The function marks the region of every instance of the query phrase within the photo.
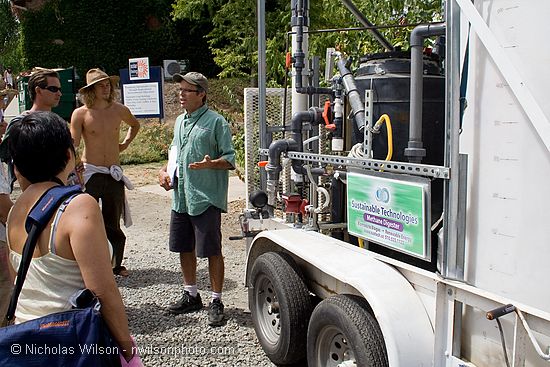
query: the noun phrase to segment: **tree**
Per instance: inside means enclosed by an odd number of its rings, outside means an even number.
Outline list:
[[[215,61],[222,70],[219,76],[233,76],[254,75],[257,67],[256,2],[252,0],[176,0],[173,6],[173,15],[175,19],[196,19],[201,16],[212,23],[212,31],[207,35],[209,47],[215,56]],[[373,24],[386,24],[394,25],[413,24],[419,22],[430,22],[441,18],[441,0],[375,0],[369,1],[355,1],[356,5]],[[266,4],[266,36],[268,80],[281,84],[284,77],[284,66],[286,39],[286,34],[290,29],[290,0],[268,0]],[[367,31],[358,32],[344,31],[342,32],[315,34],[310,35],[310,54],[324,55],[326,48],[338,46],[339,50],[353,57],[382,50],[380,46]],[[361,25],[340,1],[330,0],[312,0],[310,4],[310,30],[347,27],[360,27]],[[380,30],[394,45],[407,48],[411,28],[393,28]]]
[[[11,10],[11,5],[9,0],[0,0],[0,64],[11,67],[16,72],[22,69],[22,57],[20,43],[20,25],[15,16]]]
[[[93,67],[100,67],[110,74],[118,74],[119,69],[128,67],[128,58],[149,56],[151,65],[162,65],[163,59],[188,59],[195,70],[200,70],[207,75],[214,75],[220,71],[213,61],[213,57],[203,36],[210,31],[210,23],[206,23],[206,28],[197,27],[192,23],[174,22],[170,16],[172,0],[151,0],[145,1],[123,0],[114,1],[92,0],[48,0],[39,8],[22,12],[20,20],[21,36],[21,49],[26,59],[24,67],[28,69],[37,66],[53,68],[75,66],[79,76],[83,76],[86,71]]]
[[[256,11],[256,4],[254,0],[230,0],[226,1],[214,0],[176,0],[173,6],[173,18],[187,21],[200,19],[211,24],[212,29],[206,37],[215,61],[222,70],[219,75],[223,77],[230,76],[245,76],[254,74],[257,62]],[[268,38],[280,37],[280,30],[285,31],[285,19],[290,19],[290,10],[285,9],[286,0],[269,0],[271,11],[267,12],[266,18],[269,17],[268,26]]]

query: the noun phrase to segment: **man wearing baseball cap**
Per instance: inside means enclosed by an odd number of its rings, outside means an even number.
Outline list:
[[[169,235],[169,247],[170,251],[179,253],[184,282],[184,293],[180,300],[168,307],[168,311],[173,314],[187,313],[199,310],[204,306],[197,288],[197,257],[208,258],[212,296],[209,304],[208,319],[211,326],[222,326],[224,307],[221,299],[224,277],[224,262],[222,254],[221,227],[221,212],[227,212],[228,171],[235,168],[235,156],[229,124],[221,115],[209,108],[206,102],[208,90],[208,79],[198,72],[190,72],[184,75],[175,74],[173,78],[180,86],[180,103],[185,110],[176,120],[174,128],[174,136],[170,149],[169,164],[159,171],[159,184],[167,190],[174,188]],[[168,166],[173,166],[174,170],[168,170]]]

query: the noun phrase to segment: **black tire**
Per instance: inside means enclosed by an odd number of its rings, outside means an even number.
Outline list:
[[[256,333],[263,350],[273,363],[282,365],[295,363],[305,357],[308,323],[312,310],[309,292],[299,269],[292,258],[288,254],[282,253],[268,252],[258,257],[254,263],[250,277],[249,306]]]
[[[355,361],[355,366],[368,367],[389,367],[388,358],[382,333],[376,320],[369,310],[369,306],[363,298],[353,295],[338,295],[326,299],[316,306],[312,314],[309,325],[307,340],[307,358],[309,367],[329,367],[338,366],[346,361]]]

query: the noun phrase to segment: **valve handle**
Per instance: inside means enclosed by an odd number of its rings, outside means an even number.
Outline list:
[[[511,304],[507,304],[507,305],[502,306],[489,311],[486,314],[486,318],[490,320],[498,319],[500,317],[515,311],[516,307],[515,306]]]
[[[292,64],[292,57],[290,52],[287,52],[286,55],[285,59],[285,63],[286,69],[290,69]]]
[[[336,129],[336,125],[332,123],[332,116],[333,118],[332,111],[331,103],[329,100],[325,101],[324,108],[322,114],[323,119],[325,123],[325,128],[331,131],[335,131]]]

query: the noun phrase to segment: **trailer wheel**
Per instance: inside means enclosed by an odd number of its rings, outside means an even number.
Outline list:
[[[375,367],[389,367],[383,336],[376,320],[369,310],[368,306],[363,298],[352,295],[338,295],[323,300],[313,311],[309,325],[307,343],[308,367],[362,366]]]
[[[256,333],[264,351],[274,364],[290,364],[298,361],[305,357],[305,349],[308,323],[312,308],[309,293],[299,269],[289,254],[269,252],[258,257],[254,263],[251,273],[249,295],[249,305]]]

